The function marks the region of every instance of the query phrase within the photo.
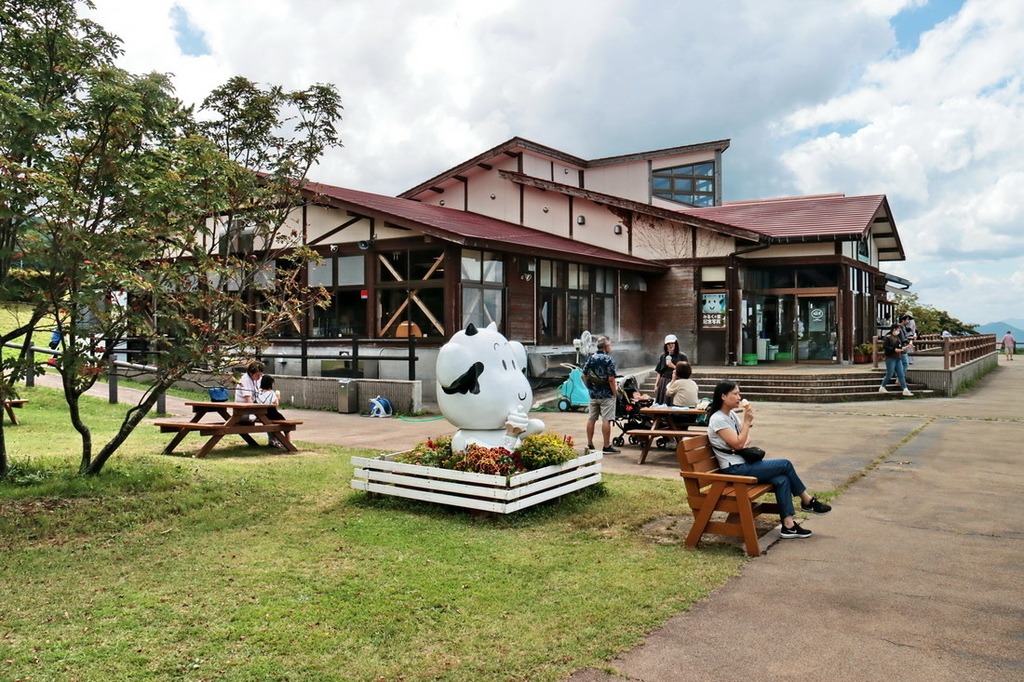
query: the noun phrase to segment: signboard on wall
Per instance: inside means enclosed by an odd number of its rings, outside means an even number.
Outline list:
[[[703,329],[725,329],[727,324],[726,307],[726,293],[702,293],[701,321],[701,325]]]

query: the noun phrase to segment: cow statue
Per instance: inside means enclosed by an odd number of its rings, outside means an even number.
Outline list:
[[[464,331],[458,331],[440,350],[436,362],[437,398],[440,409],[449,422],[458,428],[451,442],[452,451],[462,451],[471,443],[490,448],[501,447],[513,452],[519,445],[522,437],[543,431],[543,421],[529,418],[528,413],[533,401],[533,394],[526,375],[526,350],[520,342],[506,340],[493,322],[484,329],[478,329],[471,322]]]

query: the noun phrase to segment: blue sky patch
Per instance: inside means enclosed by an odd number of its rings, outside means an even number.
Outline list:
[[[204,32],[196,27],[191,21],[186,11],[179,5],[174,5],[170,10],[176,42],[182,54],[186,56],[202,56],[211,54],[211,50],[206,40]]]
[[[905,10],[893,17],[891,21],[900,49],[907,52],[915,50],[919,44],[920,35],[959,12],[965,0],[929,0],[926,5]]]

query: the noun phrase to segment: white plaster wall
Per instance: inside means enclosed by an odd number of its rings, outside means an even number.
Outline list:
[[[342,210],[320,206],[310,206],[306,211],[307,227],[307,241],[313,241],[348,221],[350,217]],[[370,221],[363,219],[328,237],[324,243],[329,244],[339,244],[351,243],[370,239]]]
[[[524,224],[529,227],[560,236],[568,237],[570,232],[570,217],[568,200],[564,195],[554,192],[546,192],[530,187],[524,187]]]
[[[573,225],[573,239],[579,241],[624,253],[628,253],[629,244],[627,232],[624,227],[621,235],[615,235],[613,229],[616,224],[622,224],[618,217],[605,207],[583,199],[575,198],[573,205],[574,212]],[[584,216],[586,222],[581,226],[577,222],[578,216]]]
[[[467,174],[468,182],[468,211],[519,224],[519,202],[518,185],[500,178],[498,174],[499,170],[517,171],[518,167],[517,160],[507,156],[505,161],[496,158],[491,172],[480,169],[480,173]],[[491,194],[495,195],[494,199],[489,198]],[[453,206],[453,208],[462,208],[462,206]]]
[[[607,194],[611,194],[642,203],[648,203],[648,196],[649,178],[647,160],[608,166],[603,166],[587,169],[584,175],[586,189]]]

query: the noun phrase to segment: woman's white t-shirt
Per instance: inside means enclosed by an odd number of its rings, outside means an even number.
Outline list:
[[[708,426],[708,437],[721,470],[737,464],[744,464],[745,460],[740,455],[730,454],[732,449],[717,432],[724,429],[734,429],[738,435],[741,429],[741,423],[735,412],[726,413],[720,410],[710,415]]]

